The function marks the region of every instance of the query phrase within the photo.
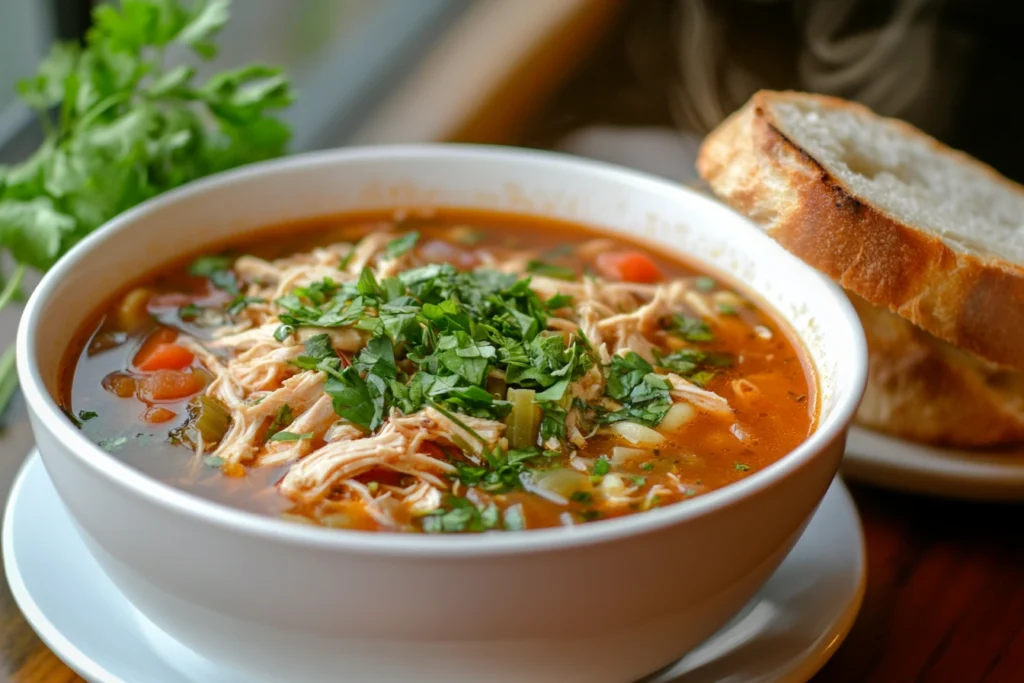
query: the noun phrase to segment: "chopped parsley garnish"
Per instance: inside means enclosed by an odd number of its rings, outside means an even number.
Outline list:
[[[707,352],[695,349],[683,349],[664,356],[656,355],[656,362],[658,366],[682,376],[698,386],[703,387],[716,375],[718,369],[729,367],[733,365],[734,359],[731,354],[715,352]]]
[[[577,277],[576,271],[571,268],[550,264],[537,260],[530,260],[526,268],[527,272],[536,274],[556,279],[571,281]]]
[[[413,231],[390,241],[386,246],[385,250],[388,257],[393,259],[399,257],[413,248],[420,238],[420,233]]]
[[[570,496],[571,501],[583,504],[589,504],[593,502],[593,497],[591,493],[584,491],[574,491]]]
[[[717,310],[720,314],[730,316],[734,316],[738,315],[737,309],[733,306],[729,304],[719,302],[716,305]]]
[[[707,323],[700,319],[680,314],[675,314],[671,319],[667,327],[669,332],[691,342],[705,342],[714,340],[714,335]]]
[[[499,524],[500,513],[496,505],[492,503],[482,508],[477,507],[473,502],[466,498],[452,495],[447,495],[442,507],[422,517],[422,529],[428,533],[444,533],[477,532],[486,531],[494,528]]]
[[[609,473],[610,469],[610,463],[606,456],[601,455],[596,461],[593,467],[593,474],[599,476],[603,476]]]
[[[199,257],[192,262],[188,269],[189,274],[196,277],[210,278],[217,272],[229,270],[233,262],[233,258],[226,256],[206,255]]]
[[[239,294],[235,298],[229,305],[227,308],[227,313],[231,315],[236,315],[242,311],[251,304],[259,304],[266,303],[265,299],[258,297],[246,296]]]
[[[743,463],[739,462],[735,462],[734,465],[735,470],[740,472],[744,472],[748,471],[752,469],[750,465]]]
[[[194,303],[190,303],[180,307],[179,306],[178,313],[179,318],[184,321],[188,321],[196,319],[201,313],[203,309],[198,306]]]
[[[645,462],[640,465],[640,469],[641,469],[645,471],[651,471],[653,470],[655,466],[653,462]]]
[[[701,276],[696,278],[694,282],[695,286],[699,291],[707,293],[712,291],[717,287],[717,283],[713,278],[705,276]]]
[[[492,371],[502,372],[508,387],[533,389],[540,394],[538,403],[546,408],[546,434],[564,438],[564,411],[558,405],[568,386],[593,365],[593,351],[583,338],[574,335],[567,343],[565,336],[546,332],[549,308],[529,287],[528,280],[491,270],[461,272],[449,264],[430,264],[378,281],[369,269],[364,269],[357,283],[339,283],[327,279],[292,291],[277,300],[283,310],[275,336],[282,341],[300,328],[352,326],[369,334],[369,341],[350,366],[345,368],[322,333],[312,338],[294,365],[327,373],[326,390],[333,398],[335,413],[371,431],[380,425],[393,406],[408,414],[430,404],[477,417],[502,420],[512,408],[508,402],[492,396],[486,386]]]
[[[268,441],[277,442],[293,442],[312,439],[314,436],[314,432],[296,433],[285,431],[279,431],[269,437]]]
[[[269,426],[266,434],[268,440],[275,435],[293,420],[293,412],[289,404],[283,404],[279,409],[273,420]]]
[[[98,413],[94,411],[88,411],[82,410],[78,412],[78,418],[83,422],[85,422],[98,417]]]
[[[454,463],[456,470],[454,477],[465,486],[477,486],[488,492],[499,493],[521,488],[521,474],[529,469],[528,465],[533,465],[538,458],[551,456],[551,452],[543,452],[538,449],[529,449],[525,450],[512,450],[505,453],[485,453],[487,465],[477,466],[460,462]]]
[[[214,287],[233,295],[238,295],[240,291],[238,282],[235,275],[230,269],[233,262],[231,257],[220,255],[206,255],[198,258],[189,266],[188,271],[191,276],[207,278]]]
[[[632,481],[633,485],[637,487],[643,487],[646,483],[646,478],[642,476],[633,476]]]
[[[622,409],[603,415],[604,422],[631,421],[654,427],[659,424],[671,406],[670,388],[667,380],[662,376],[655,373],[653,367],[635,352],[629,352],[624,356],[614,356],[610,365],[606,369],[606,394],[623,405]]]

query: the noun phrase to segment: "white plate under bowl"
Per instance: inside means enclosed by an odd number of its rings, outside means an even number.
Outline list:
[[[1024,501],[1024,448],[998,451],[986,451],[939,448],[918,444],[861,428],[850,427],[842,469],[847,478],[899,490],[959,499],[997,501]]]
[[[67,665],[89,681],[142,683],[244,683],[240,675],[187,649],[156,628],[134,609],[90,556],[51,483],[37,453],[31,453],[12,487],[3,525],[3,554],[5,571],[15,600],[33,629]],[[851,627],[862,600],[865,575],[865,559],[861,526],[850,495],[840,480],[836,478],[803,535],[781,566],[742,612],[713,637],[672,666],[645,679],[643,683],[693,683],[806,681],[829,659]]]

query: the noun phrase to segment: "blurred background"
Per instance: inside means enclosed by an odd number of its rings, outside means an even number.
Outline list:
[[[232,20],[221,39],[222,53],[208,70],[259,60],[284,65],[292,74],[301,97],[288,115],[296,131],[294,151],[358,143],[441,140],[485,142],[555,148],[629,164],[686,182],[693,179],[692,161],[699,138],[759,87],[807,89],[857,99],[886,114],[907,119],[946,142],[965,149],[1019,180],[1024,179],[1020,126],[1022,53],[1015,45],[1024,14],[1021,4],[990,0],[236,0]],[[13,82],[31,72],[54,38],[79,38],[88,27],[90,0],[0,0],[0,162],[19,159],[39,142],[29,114],[14,102]]]

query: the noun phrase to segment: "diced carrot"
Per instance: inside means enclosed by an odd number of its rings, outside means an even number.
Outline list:
[[[190,366],[194,359],[192,352],[174,343],[162,343],[150,345],[147,342],[134,358],[134,364],[136,368],[144,372],[152,372],[158,370],[180,370]]]
[[[177,417],[177,413],[162,407],[156,406],[150,406],[142,414],[142,420],[151,424],[159,424],[167,422]]]
[[[605,252],[598,255],[595,263],[599,271],[607,277],[627,282],[642,283],[653,283],[662,280],[662,275],[656,264],[647,256],[639,252]]]
[[[122,373],[114,372],[106,376],[102,381],[103,387],[109,392],[121,398],[129,398],[135,395],[137,388],[137,384],[135,378]]]
[[[148,402],[173,401],[190,397],[203,389],[204,383],[200,377],[190,372],[185,372],[177,370],[157,370],[141,380],[139,391],[139,398]]]

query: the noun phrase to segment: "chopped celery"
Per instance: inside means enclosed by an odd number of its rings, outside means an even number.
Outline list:
[[[510,448],[515,449],[526,449],[536,447],[541,418],[540,408],[534,403],[535,391],[530,389],[522,389],[508,388],[507,399],[512,405],[512,409],[506,420],[507,428],[507,436]]]

